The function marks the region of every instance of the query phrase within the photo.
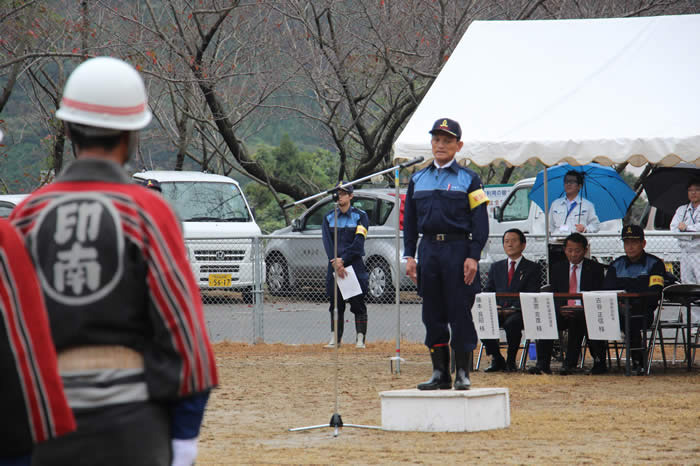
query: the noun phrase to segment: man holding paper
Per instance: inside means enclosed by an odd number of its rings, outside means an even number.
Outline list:
[[[369,225],[368,215],[363,211],[351,205],[353,194],[353,188],[352,185],[337,190],[337,258],[335,254],[334,236],[335,214],[333,209],[324,218],[322,228],[322,239],[329,262],[326,280],[326,291],[330,301],[329,309],[331,320],[331,336],[326,348],[334,348],[336,344],[335,338],[333,313],[334,307],[334,272],[340,280],[346,278],[348,274],[346,268],[352,267],[363,293],[345,298],[338,288],[337,318],[338,326],[337,332],[338,344],[343,340],[345,301],[349,301],[351,312],[355,315],[356,337],[356,348],[365,348],[365,343],[367,328],[367,311],[364,298],[367,288],[369,276],[362,258],[365,254],[364,245]],[[337,186],[341,186],[345,183],[341,181]]]

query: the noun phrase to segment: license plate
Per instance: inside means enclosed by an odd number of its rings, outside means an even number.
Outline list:
[[[232,281],[232,274],[210,274],[208,277],[208,286],[213,288],[218,287],[231,287]]]

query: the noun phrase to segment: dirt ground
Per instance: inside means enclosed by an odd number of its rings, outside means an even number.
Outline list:
[[[338,373],[338,410],[345,424],[382,425],[379,392],[413,387],[430,376],[431,368],[427,353],[421,345],[404,345],[400,376],[390,372],[389,358],[396,350],[393,342],[371,344],[364,350],[342,345],[337,354],[319,345],[253,345],[222,343],[215,345],[221,382],[210,401],[200,439],[198,465],[221,464],[461,464],[471,462],[493,464],[700,464],[700,368],[689,373],[676,366],[664,374],[661,366],[655,367],[650,377],[626,377],[617,371],[601,376],[571,375],[486,374],[482,370],[472,375],[473,387],[508,387],[510,394],[511,426],[505,429],[468,433],[392,432],[345,427],[336,438],[331,428],[289,433],[288,428],[326,424],[335,410],[335,378]]]

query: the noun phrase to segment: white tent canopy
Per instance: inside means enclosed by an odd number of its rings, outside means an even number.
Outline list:
[[[537,159],[550,166],[563,161],[576,165],[596,162],[607,165],[628,161],[638,167],[648,162],[672,165],[682,161],[700,164],[700,15],[633,18],[531,21],[474,21],[394,144],[394,160],[432,157],[428,132],[437,118],[447,117],[457,120],[462,125],[464,146],[457,156],[482,166],[497,161],[516,166]]]

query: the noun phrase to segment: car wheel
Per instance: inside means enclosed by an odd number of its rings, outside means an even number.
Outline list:
[[[266,281],[268,290],[271,294],[276,296],[283,295],[289,292],[289,284],[288,267],[284,258],[279,254],[272,254],[266,258]]]
[[[394,289],[390,267],[384,259],[380,258],[371,258],[367,261],[368,265],[369,276],[367,297],[368,301],[375,303],[390,303],[394,301]]]

